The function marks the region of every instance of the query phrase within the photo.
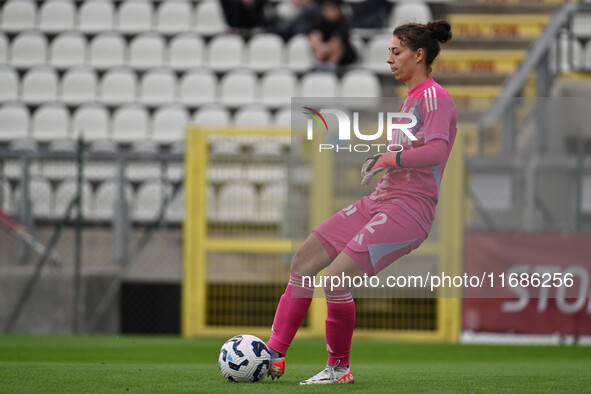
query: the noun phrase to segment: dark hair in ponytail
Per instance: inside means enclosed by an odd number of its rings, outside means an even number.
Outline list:
[[[426,23],[428,24],[409,23],[396,27],[392,34],[397,37],[408,46],[411,50],[416,51],[420,48],[425,49],[425,63],[429,74],[432,70],[431,65],[440,52],[440,47],[439,43],[444,43],[448,41],[452,38],[451,27],[447,21],[441,20],[437,20]]]

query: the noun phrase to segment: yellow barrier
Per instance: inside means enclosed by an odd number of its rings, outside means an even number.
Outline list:
[[[185,165],[185,204],[182,308],[182,334],[187,337],[202,336],[231,336],[245,332],[267,339],[276,305],[289,277],[289,258],[295,246],[276,223],[262,224],[255,219],[240,224],[212,219],[209,211],[208,190],[211,183],[212,163],[209,152],[212,138],[229,138],[234,141],[252,138],[284,138],[290,134],[288,130],[198,129],[192,127],[187,130]],[[358,322],[357,337],[386,338],[404,340],[437,341],[457,341],[460,328],[460,301],[456,298],[426,299],[360,299],[357,304]],[[439,217],[437,234],[411,254],[412,258],[435,258],[441,270],[458,273],[462,266],[464,154],[463,135],[459,133],[448,164],[440,192]],[[300,158],[310,166],[311,177],[304,187],[309,199],[309,211],[297,211],[296,216],[306,216],[309,230],[343,207],[333,205],[345,198],[333,194],[334,157],[327,154],[316,154],[304,145]],[[297,337],[320,337],[324,335],[325,302],[323,298],[315,298]],[[289,165],[289,159],[286,155],[278,157],[275,166]],[[295,198],[291,189],[298,187],[290,185],[289,198]],[[247,162],[241,167],[244,172],[252,163]],[[234,155],[226,158],[231,161],[240,159]]]

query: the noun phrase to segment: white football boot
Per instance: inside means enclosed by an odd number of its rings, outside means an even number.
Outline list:
[[[349,367],[344,367],[327,365],[325,369],[320,372],[312,377],[304,381],[300,382],[300,385],[327,384],[350,384],[354,383],[354,379],[351,371]]]

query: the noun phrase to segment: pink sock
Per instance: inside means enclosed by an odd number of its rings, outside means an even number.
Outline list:
[[[289,282],[284,293],[279,302],[276,312],[272,328],[272,336],[266,344],[272,349],[285,355],[310,306],[313,294],[313,286],[309,283],[302,283],[302,276],[291,273]]]
[[[333,365],[348,366],[352,338],[355,325],[355,320],[356,316],[354,300],[349,290],[330,290],[325,288],[325,293],[327,304],[326,335],[327,349],[329,354],[328,361],[328,365]]]

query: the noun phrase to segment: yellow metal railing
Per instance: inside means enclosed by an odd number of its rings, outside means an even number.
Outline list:
[[[240,136],[273,138],[290,136],[290,130],[199,129],[188,128],[186,140],[185,173],[186,216],[184,223],[184,242],[182,308],[182,332],[184,336],[231,336],[240,333],[249,333],[265,338],[270,334],[270,328],[257,325],[213,325],[208,323],[208,313],[213,313],[212,303],[223,309],[231,302],[212,298],[219,294],[210,289],[212,284],[208,282],[208,271],[211,267],[212,256],[217,253],[232,253],[238,256],[267,255],[272,259],[277,255],[291,255],[294,246],[292,240],[279,237],[249,237],[214,235],[208,229],[207,172],[209,163],[208,140],[211,136]],[[462,267],[464,192],[464,136],[458,131],[458,136],[446,169],[440,192],[438,234],[435,240],[426,242],[410,255],[417,256],[432,256],[436,258],[441,271],[459,273]],[[404,340],[435,341],[455,341],[459,338],[461,301],[456,293],[445,293],[445,298],[436,299],[436,323],[433,330],[356,329],[355,337],[386,338]],[[308,151],[303,153],[311,166],[312,177],[309,189],[309,226],[314,228],[341,207],[333,207],[333,157],[328,154],[318,154]],[[324,333],[324,322],[326,307],[324,299],[319,297],[313,300],[307,320],[298,333],[298,337],[321,337]],[[283,289],[288,279],[288,264],[267,280]],[[233,285],[229,284],[221,289],[231,289]],[[273,301],[273,309],[278,301],[278,297]]]

